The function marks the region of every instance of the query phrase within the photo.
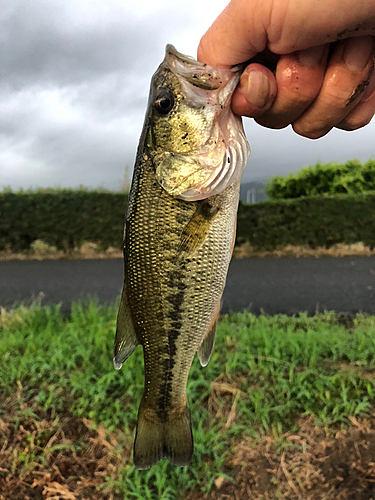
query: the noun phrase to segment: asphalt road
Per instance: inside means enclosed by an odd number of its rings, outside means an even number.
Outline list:
[[[344,258],[278,258],[260,258],[233,260],[230,266],[223,302],[222,312],[237,311],[247,308],[256,314],[263,310],[269,314],[285,313],[289,315],[304,311],[313,314],[317,311],[332,310],[339,312],[355,313],[359,311],[375,314],[375,257],[346,257]],[[27,305],[42,292],[42,304],[62,303],[62,312],[69,312],[71,302],[84,298],[89,294],[98,297],[101,303],[112,303],[121,292],[123,277],[123,264],[121,259],[114,260],[12,261],[0,261],[0,306],[7,307],[23,300]]]

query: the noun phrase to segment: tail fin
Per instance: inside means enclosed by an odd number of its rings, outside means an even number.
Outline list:
[[[193,440],[190,417],[190,411],[188,405],[183,408],[181,412],[166,415],[163,419],[157,416],[155,411],[145,407],[141,404],[138,416],[138,420],[136,436],[134,446],[134,454],[133,458],[134,464],[138,469],[147,469],[163,458],[167,458],[171,463],[177,466],[187,466],[191,461],[193,454]]]

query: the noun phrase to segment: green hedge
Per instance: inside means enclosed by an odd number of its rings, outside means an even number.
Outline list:
[[[9,248],[14,251],[28,250],[34,240],[39,239],[62,250],[72,249],[86,241],[95,242],[105,249],[110,246],[121,248],[122,244],[123,224],[127,198],[127,194],[116,192],[61,189],[51,190],[25,191],[15,192],[8,191],[0,192],[0,251]]]
[[[328,248],[338,243],[352,244],[360,241],[371,248],[375,248],[375,192],[368,192],[361,195],[347,195],[325,196],[264,202],[251,205],[240,205],[238,217],[237,244],[248,242],[255,248],[271,250],[289,245],[306,245],[312,248],[323,246]]]
[[[0,192],[0,251],[9,248],[13,251],[28,250],[33,240],[40,239],[49,244],[65,250],[80,246],[84,242],[88,241],[96,243],[105,250],[109,245],[120,249],[122,244],[123,224],[127,198],[126,194],[116,192],[73,190],[64,189],[18,192]],[[249,242],[254,248],[271,250],[289,245],[307,245],[313,248],[321,246],[329,247],[338,243],[351,244],[360,241],[371,248],[375,248],[375,192],[368,192],[361,195],[347,195],[325,196],[263,202],[239,207],[236,243]]]
[[[266,191],[269,198],[277,200],[281,199],[296,198],[307,196],[342,194],[358,194],[367,191],[375,190],[375,160],[368,160],[364,165],[358,160],[351,160],[343,164],[328,163],[324,165],[318,162],[315,166],[301,169],[298,173],[285,176],[277,176],[270,179],[266,186]]]

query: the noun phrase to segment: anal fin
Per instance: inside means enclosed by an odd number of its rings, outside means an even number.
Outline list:
[[[208,363],[210,359],[213,349],[215,341],[217,324],[219,316],[220,310],[220,304],[215,314],[212,322],[206,334],[203,339],[201,344],[197,352],[200,363],[202,367],[205,367]]]
[[[114,345],[113,358],[113,363],[116,370],[119,370],[126,359],[132,354],[139,343],[135,331],[129,305],[126,287],[126,283],[125,282],[122,294],[117,319],[116,333]]]

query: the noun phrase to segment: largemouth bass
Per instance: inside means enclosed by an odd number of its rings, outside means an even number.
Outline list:
[[[250,151],[243,130],[241,118],[233,114],[230,108],[231,96],[240,78],[241,68],[222,70],[212,68],[178,52],[173,46],[167,45],[165,58],[153,76],[144,126],[139,144],[125,219],[124,246],[124,285],[118,314],[114,353],[114,366],[118,370],[139,344],[143,347],[145,374],[144,392],[139,409],[133,459],[137,468],[146,469],[165,457],[174,465],[185,466],[190,463],[193,453],[193,442],[186,388],[189,371],[196,351],[202,367],[208,363],[214,344],[217,319],[234,242],[240,179]]]

